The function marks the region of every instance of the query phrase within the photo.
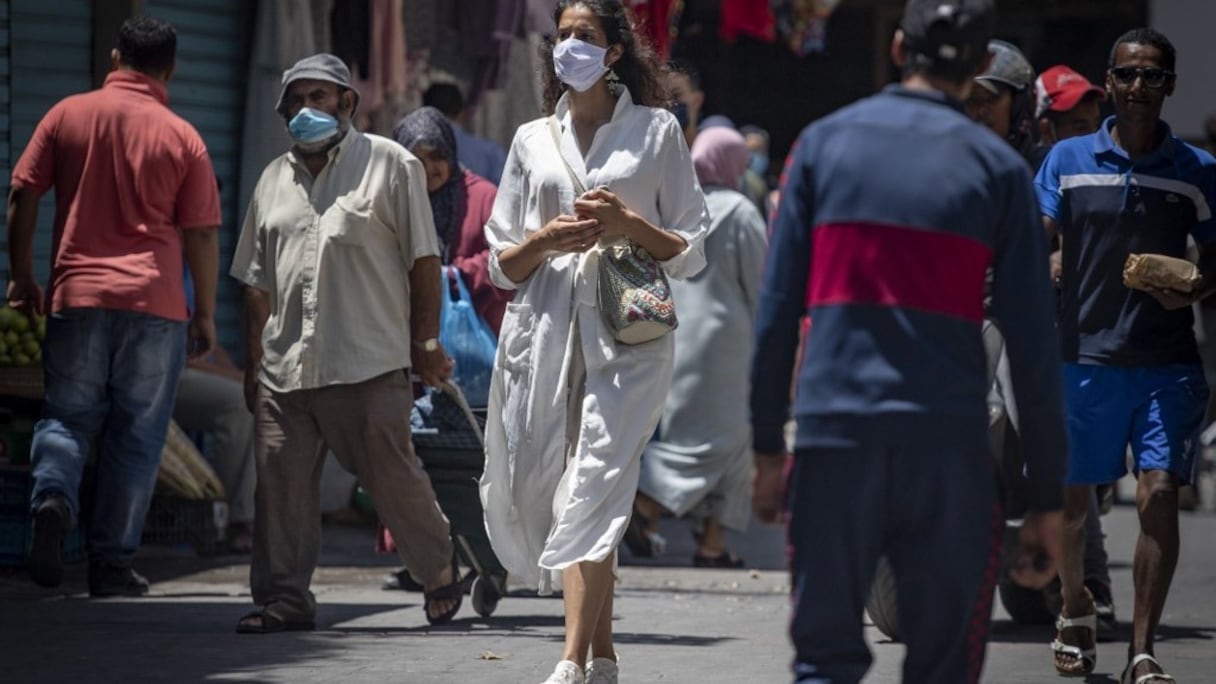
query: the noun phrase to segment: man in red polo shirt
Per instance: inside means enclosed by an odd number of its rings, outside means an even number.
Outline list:
[[[215,343],[214,304],[218,265],[217,228],[221,220],[214,171],[202,139],[193,127],[168,109],[166,85],[175,67],[176,33],[170,23],[139,16],[124,23],[112,57],[114,68],[101,89],[63,99],[43,117],[13,172],[8,214],[11,279],[7,290],[9,304],[28,313],[50,307],[44,349],[45,401],[32,446],[34,536],[28,564],[32,579],[45,587],[62,582],[62,541],[79,513],[79,484],[93,444],[97,440],[97,489],[88,532],[89,586],[91,596],[141,595],[149,583],[131,568],[155,482],[187,343],[194,356],[208,352]],[[32,241],[40,196],[55,189],[54,255],[47,298],[33,275]],[[196,307],[189,317],[183,289],[183,250],[196,284]]]

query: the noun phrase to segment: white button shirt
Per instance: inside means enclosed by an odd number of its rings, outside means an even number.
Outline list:
[[[230,273],[245,284],[269,293],[270,314],[262,339],[264,353],[259,378],[270,389],[281,392],[360,382],[410,365],[410,273],[416,258],[438,255],[438,243],[425,186],[425,173],[421,162],[393,140],[350,130],[341,143],[330,151],[328,163],[315,179],[293,151],[273,160],[260,177],[247,212]]]

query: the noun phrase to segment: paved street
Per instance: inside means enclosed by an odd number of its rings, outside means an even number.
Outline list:
[[[141,600],[87,600],[82,566],[74,566],[61,592],[37,590],[18,572],[0,572],[0,682],[406,682],[410,683],[491,682],[534,684],[544,678],[559,653],[562,621],[560,600],[508,596],[491,619],[479,619],[467,603],[455,624],[438,630],[426,627],[419,594],[381,591],[377,586],[393,559],[371,553],[371,529],[329,525],[323,562],[315,583],[320,605],[319,632],[240,637],[232,632],[236,620],[248,607],[247,568],[239,558],[197,559],[182,551],[152,549],[140,566],[155,582],[152,595]],[[748,538],[733,541],[756,570],[708,571],[673,566],[686,563],[693,546],[680,522],[664,521],[671,548],[660,564],[623,566],[615,613],[625,682],[784,682],[791,653],[784,636],[787,606],[780,530],[756,527]],[[1181,682],[1212,682],[1216,658],[1216,516],[1209,512],[1183,515],[1184,555],[1165,617],[1158,654]],[[1054,682],[1047,646],[1049,630],[1012,625],[998,602],[985,682]],[[1120,619],[1130,618],[1130,561],[1135,512],[1119,505],[1106,519]],[[868,682],[896,682],[903,649],[868,627],[876,661]],[[1086,682],[1115,682],[1125,660],[1126,641],[1100,645],[1098,673]]]

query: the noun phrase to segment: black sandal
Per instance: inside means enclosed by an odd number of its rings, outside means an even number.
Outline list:
[[[451,567],[452,571],[453,582],[430,591],[424,591],[424,611],[428,622],[432,625],[440,625],[450,622],[460,609],[464,594],[464,585],[455,556],[453,556]],[[439,615],[431,615],[431,605],[436,602],[448,602],[452,602],[451,608]]]
[[[315,622],[311,620],[286,620],[265,609],[259,609],[244,615],[238,622],[235,633],[242,634],[264,634],[288,631],[315,631]],[[255,619],[259,620],[257,624],[249,623]]]
[[[737,569],[745,567],[745,562],[739,555],[727,550],[716,556],[704,556],[699,553],[694,553],[693,558],[693,566],[699,568],[714,568]]]
[[[630,519],[623,537],[623,541],[634,557],[645,558],[651,558],[662,554],[665,549],[665,540],[658,534],[648,531],[651,525],[651,521],[635,503]]]

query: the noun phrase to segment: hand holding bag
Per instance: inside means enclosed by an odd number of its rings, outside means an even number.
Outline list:
[[[489,327],[476,311],[470,294],[457,268],[447,266],[442,269],[442,283],[439,338],[444,349],[454,362],[453,379],[463,392],[470,406],[487,406],[497,344],[496,339]],[[457,285],[458,296],[454,301],[451,295],[451,283],[453,279]]]
[[[605,323],[617,341],[632,345],[657,340],[679,326],[668,280],[660,265],[644,248],[627,239],[611,240],[601,240],[597,281],[597,297],[598,307]],[[585,194],[586,189],[562,154],[557,117],[549,117],[549,128],[558,152],[577,194]]]

